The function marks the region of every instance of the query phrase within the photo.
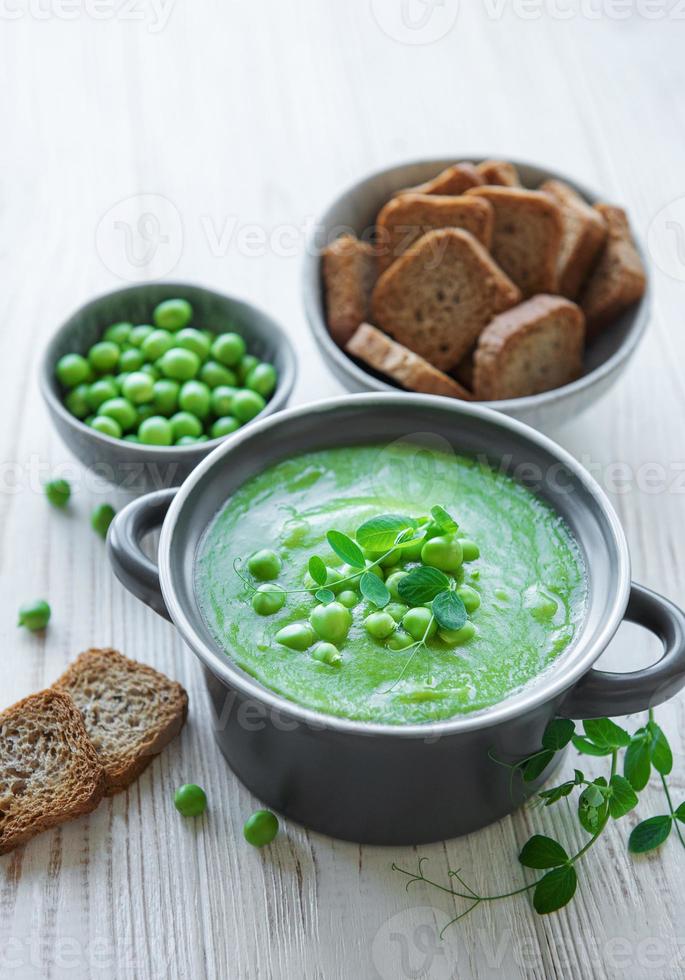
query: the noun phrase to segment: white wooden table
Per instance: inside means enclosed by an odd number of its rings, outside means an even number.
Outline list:
[[[418,888],[407,894],[391,862],[410,865],[426,853],[435,877],[459,866],[480,886],[520,882],[516,850],[535,828],[579,840],[569,811],[523,811],[471,837],[420,849],[360,848],[285,825],[277,845],[261,853],[243,844],[240,827],[257,803],[228,770],[212,739],[199,667],[170,626],[123,591],[107,565],[102,541],[89,529],[88,516],[95,501],[126,499],[76,465],[51,429],[35,383],[39,350],[62,318],[92,295],[144,277],[194,280],[256,300],[282,321],[297,344],[302,364],[294,400],[311,401],[339,391],[314,349],[301,312],[299,270],[305,226],[342,186],[373,169],[409,158],[488,152],[535,160],[566,171],[627,205],[637,230],[650,240],[656,306],[648,338],[620,384],[600,406],[559,434],[560,441],[595,471],[615,500],[631,546],[635,578],[685,603],[683,449],[685,260],[684,13],[674,2],[472,2],[407,0],[403,24],[401,0],[214,2],[79,0],[6,0],[0,6],[0,317],[3,423],[0,427],[1,707],[51,682],[77,652],[91,645],[112,645],[169,673],[189,689],[192,711],[184,734],[129,791],[103,803],[93,815],[42,836],[0,862],[0,974],[3,978],[76,977],[358,978],[681,977],[685,968],[684,853],[672,840],[658,856],[637,861],[628,858],[624,842],[633,817],[613,829],[587,862],[576,901],[559,915],[540,919],[523,898],[480,910],[437,940],[437,929],[455,914],[449,897]],[[679,801],[685,796],[684,701],[682,697],[658,712],[679,757],[672,785]],[[172,807],[173,789],[186,779],[206,786],[212,802],[207,816],[197,823],[183,821]],[[16,607],[32,596],[48,596],[55,614],[45,638],[16,630]],[[627,629],[604,661],[611,666],[649,662],[656,646],[635,629]],[[49,473],[69,477],[76,493],[68,515],[49,509],[39,487]],[[642,804],[642,816],[664,811],[659,786],[654,783]]]

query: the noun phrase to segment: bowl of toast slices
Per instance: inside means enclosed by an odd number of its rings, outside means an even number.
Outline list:
[[[337,377],[350,390],[407,390],[478,402],[544,429],[553,428],[583,412],[611,387],[635,350],[649,320],[649,290],[643,250],[635,238],[625,210],[561,174],[530,164],[506,160],[479,159],[470,161],[436,160],[400,165],[369,176],[341,194],[315,225],[306,249],[304,294],[307,316],[316,341]]]

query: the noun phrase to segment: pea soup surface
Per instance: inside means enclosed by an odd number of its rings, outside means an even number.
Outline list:
[[[306,453],[273,466],[240,487],[210,524],[199,545],[195,574],[196,595],[209,630],[233,661],[269,688],[293,702],[327,714],[387,724],[419,723],[448,718],[492,706],[536,677],[569,645],[579,627],[585,605],[586,581],[582,557],[563,520],[521,484],[475,460],[432,449],[427,453],[411,443],[396,443],[390,449],[369,445]],[[308,559],[317,554],[334,570],[342,565],[325,538],[331,528],[352,536],[362,523],[381,514],[427,515],[435,504],[444,507],[460,525],[457,535],[477,543],[478,558],[464,562],[454,574],[453,586],[467,586],[477,594],[468,614],[470,626],[458,643],[442,630],[418,647],[393,650],[390,637],[371,636],[363,621],[378,609],[360,595],[358,579],[336,587],[352,605],[348,634],[336,643],[341,656],[336,664],[316,659],[316,640],[303,650],[290,649],[275,638],[281,629],[292,624],[307,624],[318,602],[311,591],[288,594],[282,607],[270,615],[259,615],[250,604],[254,591],[247,561],[262,548],[274,550],[283,564],[272,583],[286,590],[305,590]],[[410,570],[422,564],[417,557],[381,571],[386,580],[399,568]],[[400,615],[396,602],[388,608]]]

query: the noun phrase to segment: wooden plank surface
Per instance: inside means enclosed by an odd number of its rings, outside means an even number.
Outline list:
[[[170,626],[123,591],[86,519],[95,501],[127,499],[77,466],[51,430],[35,382],[39,351],[57,324],[86,298],[128,281],[161,276],[197,281],[254,299],[281,320],[296,342],[302,363],[294,401],[307,402],[340,391],[314,350],[302,313],[299,277],[304,230],[337,191],[373,168],[420,156],[507,154],[561,169],[625,204],[652,253],[656,304],[649,334],[618,387],[595,410],[560,431],[559,440],[591,468],[612,494],[630,542],[635,578],[685,603],[685,578],[679,550],[685,529],[683,426],[685,258],[683,12],[676,3],[543,3],[357,0],[348,3],[140,0],[130,5],[18,1],[1,7],[0,296],[3,404],[0,539],[2,657],[0,707],[52,681],[79,649],[111,644],[179,679],[191,693],[191,716],[183,736],[129,791],[103,803],[94,815],[45,835],[0,862],[0,974],[4,977],[364,978],[681,977],[685,965],[684,853],[671,841],[659,856],[634,861],[625,853],[626,826],[616,827],[588,860],[575,903],[557,916],[537,919],[524,898],[478,910],[438,940],[437,931],[455,912],[448,897],[418,888],[407,894],[390,864],[416,862],[415,849],[359,848],[286,825],[278,845],[261,854],[242,843],[241,825],[256,803],[226,767],[213,741],[199,667]],[[533,829],[549,828],[571,844],[579,838],[563,805],[554,813],[524,810],[471,837],[421,849],[436,877],[460,866],[480,888],[521,881],[514,854]],[[211,793],[211,811],[198,823],[181,821],[171,805],[173,789],[184,780],[198,781]],[[656,645],[636,629],[625,629],[604,661],[614,668],[653,660]],[[45,638],[15,630],[16,607],[34,594],[48,596],[55,614]],[[672,784],[679,800],[685,795],[683,697],[658,712],[680,758]],[[67,474],[77,492],[69,515],[49,510],[39,488],[47,474]],[[664,810],[659,786],[653,785],[641,809],[646,814]]]

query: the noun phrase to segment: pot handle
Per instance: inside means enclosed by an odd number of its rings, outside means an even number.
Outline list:
[[[110,526],[107,537],[107,549],[111,565],[117,577],[130,592],[166,619],[171,620],[161,592],[158,567],[142,550],[141,544],[145,535],[161,526],[178,488],[171,488],[150,493],[133,501],[117,514]]]
[[[646,668],[627,673],[617,673],[591,669],[566,695],[556,711],[559,716],[577,719],[584,719],[631,714],[661,704],[676,694],[685,684],[685,612],[662,596],[636,583],[632,583],[625,619],[649,630],[661,640],[664,646],[664,653],[656,663]]]

